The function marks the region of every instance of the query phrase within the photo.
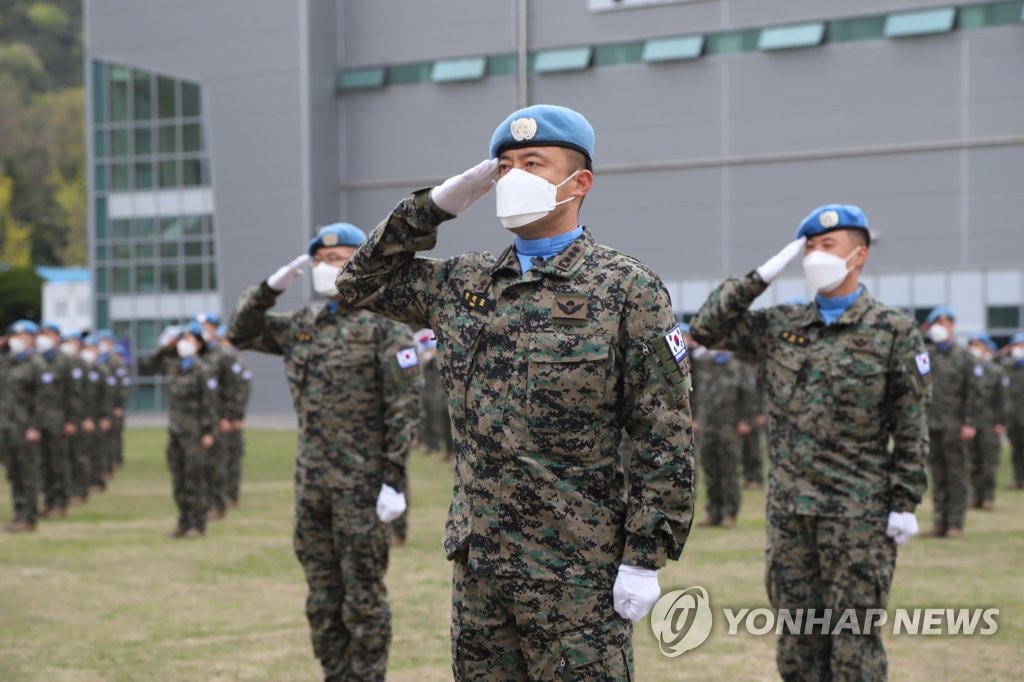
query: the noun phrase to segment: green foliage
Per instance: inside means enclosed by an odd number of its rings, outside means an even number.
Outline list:
[[[16,267],[11,267],[5,270],[0,270],[0,329],[6,329],[7,325],[18,319],[26,319],[39,320],[42,308],[41,296],[43,280],[32,268]]]
[[[70,18],[65,11],[51,3],[45,2],[35,2],[26,9],[26,18],[35,26],[45,31],[58,32],[66,28],[70,22]]]

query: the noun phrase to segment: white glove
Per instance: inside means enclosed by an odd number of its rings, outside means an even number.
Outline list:
[[[174,325],[169,325],[163,329],[157,340],[158,347],[163,347],[169,345],[171,342],[176,340],[181,334],[181,327]]]
[[[806,241],[806,237],[801,237],[791,242],[774,256],[757,268],[757,272],[766,283],[771,283],[794,258],[804,250]]]
[[[916,516],[913,512],[889,512],[888,521],[886,533],[888,537],[892,538],[897,545],[902,545],[919,532],[919,528]]]
[[[399,517],[406,511],[407,507],[406,499],[404,493],[400,493],[387,484],[382,484],[378,497],[376,505],[376,513],[381,522],[386,523],[390,523]]]
[[[306,254],[302,254],[286,265],[278,269],[277,271],[267,278],[267,283],[270,288],[280,293],[284,291],[302,275],[302,267],[310,260],[310,256]]]
[[[661,593],[656,570],[652,570],[626,565],[620,565],[613,589],[613,601],[616,612],[622,617],[637,622],[649,613],[659,598]]]
[[[457,215],[466,210],[493,187],[498,171],[498,159],[488,159],[458,175],[449,178],[440,185],[431,190],[431,198],[438,207],[453,215]]]

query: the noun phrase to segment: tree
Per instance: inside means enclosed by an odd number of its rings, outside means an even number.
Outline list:
[[[0,272],[0,324],[3,331],[12,322],[19,319],[31,319],[39,322],[42,305],[42,279],[32,268],[11,268]]]
[[[19,225],[10,211],[13,196],[14,179],[5,174],[0,174],[0,226],[3,232],[3,244],[0,250],[0,263],[11,267],[26,268],[30,267],[32,263],[31,254],[31,228],[27,225]]]

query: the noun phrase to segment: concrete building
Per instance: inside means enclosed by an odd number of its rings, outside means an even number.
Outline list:
[[[54,267],[40,266],[35,270],[44,280],[42,288],[42,314],[40,319],[56,322],[63,331],[72,330],[94,330],[92,322],[93,309],[91,280],[88,269],[77,267]]]
[[[598,240],[645,260],[664,278],[681,318],[693,312],[722,275],[749,271],[788,242],[801,218],[821,202],[855,202],[865,209],[876,235],[865,280],[877,297],[921,315],[937,303],[955,306],[963,333],[984,329],[1001,338],[1020,327],[1024,292],[1024,103],[1022,2],[910,0],[451,0],[439,4],[404,0],[230,0],[206,1],[85,0],[92,256],[97,324],[132,337],[140,350],[150,346],[163,324],[205,310],[229,313],[239,293],[297,255],[317,226],[343,218],[369,229],[408,191],[438,182],[484,158],[493,127],[518,106],[541,102],[561,103],[585,113],[596,128],[595,187],[581,215]],[[444,228],[433,256],[504,248],[510,237],[493,216],[493,200],[487,198]],[[289,402],[279,361],[250,356],[257,378],[251,411],[257,414],[288,411]],[[135,408],[160,408],[158,380],[142,362]],[[796,267],[765,294],[764,304],[807,293]],[[280,309],[290,309],[312,296],[308,283],[281,297]]]

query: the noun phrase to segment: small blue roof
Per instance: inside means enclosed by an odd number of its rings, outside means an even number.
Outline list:
[[[35,269],[36,273],[47,282],[56,283],[86,283],[90,281],[90,272],[88,268],[76,267],[37,266]]]

